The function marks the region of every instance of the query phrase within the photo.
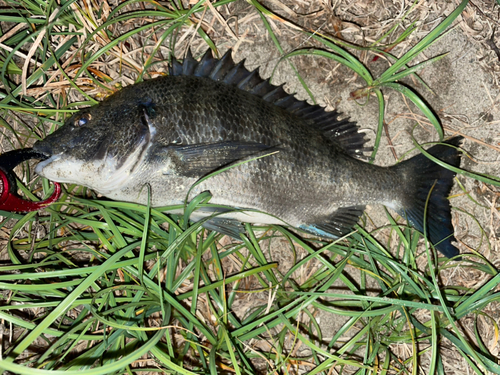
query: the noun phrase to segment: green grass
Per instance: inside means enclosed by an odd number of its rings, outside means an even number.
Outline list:
[[[92,196],[86,189],[68,184],[60,203],[50,206],[40,215],[33,213],[23,215],[4,212],[0,227],[7,236],[6,249],[9,258],[0,265],[0,287],[5,295],[0,306],[0,317],[5,327],[16,335],[3,349],[0,368],[18,374],[131,374],[135,373],[208,374],[226,373],[247,374],[331,374],[332,368],[340,374],[417,373],[424,361],[430,373],[445,374],[443,346],[451,347],[464,358],[475,373],[500,373],[500,367],[479,333],[478,319],[488,320],[498,339],[498,325],[484,308],[500,299],[498,271],[478,254],[468,255],[459,263],[429,255],[424,271],[417,266],[417,245],[420,235],[406,226],[398,225],[389,214],[389,242],[382,243],[361,225],[346,238],[329,244],[316,239],[305,240],[286,228],[246,226],[248,234],[242,242],[227,243],[219,233],[209,232],[188,220],[189,215],[169,216],[163,210],[127,203],[81,198]],[[9,49],[0,52],[0,98],[1,124],[13,147],[26,147],[57,128],[77,106],[95,104],[97,99],[75,84],[79,79],[107,94],[116,89],[111,79],[92,64],[118,58],[123,72],[144,80],[169,59],[159,52],[162,44],[174,49],[184,29],[197,26],[192,15],[200,16],[206,10],[202,1],[187,9],[179,1],[164,3],[127,1],[107,10],[108,3],[62,1],[59,6],[53,1],[9,0],[10,7],[3,9],[0,21],[21,24],[19,31],[2,41]],[[356,72],[367,84],[355,94],[360,97],[374,93],[379,102],[379,123],[373,159],[377,151],[382,131],[384,108],[383,90],[395,90],[408,97],[431,122],[441,139],[444,135],[438,119],[416,92],[398,82],[442,56],[411,66],[412,60],[441,36],[467,4],[467,0],[400,59],[389,54],[381,44],[363,48],[316,33],[302,32],[322,48],[304,48],[286,54],[267,17],[278,17],[254,0],[250,1],[283,57],[294,68],[299,80],[309,90],[293,63],[295,55],[309,55],[335,60]],[[440,276],[458,266],[487,275],[488,282],[478,288],[441,284]],[[386,55],[394,64],[377,78],[358,60],[357,51],[365,49]],[[45,84],[55,72],[69,84],[59,92],[50,92],[40,101],[28,89]],[[30,192],[42,186],[42,195],[50,195],[50,184],[24,169],[25,193],[36,199]],[[146,41],[140,62],[119,52],[139,36]],[[324,337],[324,320],[318,322],[318,314],[341,322],[332,337]],[[272,250],[277,243],[286,244],[283,256],[293,260],[289,269],[283,269]],[[498,178],[457,170],[463,176],[499,186]],[[465,317],[474,318],[474,335],[464,336],[458,321]],[[24,59],[15,58],[17,52],[30,55],[38,63],[29,65],[22,80]],[[212,49],[216,45],[201,26],[194,31]],[[206,194],[188,206],[190,212],[210,203]],[[402,356],[394,348],[404,344],[412,355]],[[67,100],[70,88],[81,95],[77,101]],[[12,112],[26,120],[12,125]],[[233,1],[228,0],[212,3],[216,9]],[[400,35],[398,42],[413,32],[413,26]],[[35,50],[30,45],[39,37]]]

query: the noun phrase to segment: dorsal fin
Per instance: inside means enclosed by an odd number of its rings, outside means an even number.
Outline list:
[[[199,61],[193,58],[190,49],[182,63],[174,58],[169,69],[169,74],[173,76],[187,75],[210,78],[215,81],[238,87],[240,89],[251,93],[298,116],[312,121],[314,127],[323,132],[325,136],[339,145],[350,155],[356,157],[364,157],[363,152],[372,150],[364,146],[366,141],[363,133],[359,133],[357,124],[346,119],[338,120],[339,115],[337,111],[326,112],[324,108],[318,105],[311,105],[304,101],[296,99],[293,94],[289,94],[280,86],[276,86],[270,83],[268,79],[261,79],[257,69],[249,72],[244,66],[244,60],[234,64],[231,54],[231,50],[227,51],[221,59],[214,58],[210,48]]]

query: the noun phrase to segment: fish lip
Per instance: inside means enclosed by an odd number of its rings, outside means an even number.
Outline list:
[[[43,160],[38,163],[35,168],[35,173],[40,174],[38,175],[43,175],[42,173],[44,168],[51,163],[58,160],[62,157],[63,152],[53,155],[41,152],[41,154],[47,155],[47,157]]]
[[[40,161],[44,161],[51,157],[52,155],[51,153],[34,150],[36,151],[36,155],[39,160],[40,158]]]

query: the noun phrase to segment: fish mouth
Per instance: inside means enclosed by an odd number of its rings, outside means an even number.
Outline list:
[[[33,157],[39,159],[40,161],[44,161],[48,159],[50,156],[51,155],[47,153],[37,152],[39,151],[34,151],[33,153]]]
[[[43,169],[48,165],[60,159],[61,158],[63,153],[52,155],[45,153],[41,152],[40,155],[45,157],[36,165],[35,169],[35,173],[36,173],[43,176]]]

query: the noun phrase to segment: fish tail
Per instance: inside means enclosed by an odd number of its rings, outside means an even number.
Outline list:
[[[407,219],[410,224],[422,233],[426,232],[427,237],[437,250],[449,258],[457,256],[460,252],[452,243],[455,239],[453,226],[451,220],[451,209],[448,197],[453,184],[453,179],[456,173],[439,165],[424,155],[420,154],[395,166],[398,173],[403,173],[406,177],[407,185],[404,190],[408,193],[403,201],[402,208],[395,210],[401,215]],[[430,155],[454,167],[459,167],[461,153],[458,149],[463,138],[459,136],[450,139],[442,144],[436,145],[427,150]],[[424,232],[424,221],[426,226]]]

